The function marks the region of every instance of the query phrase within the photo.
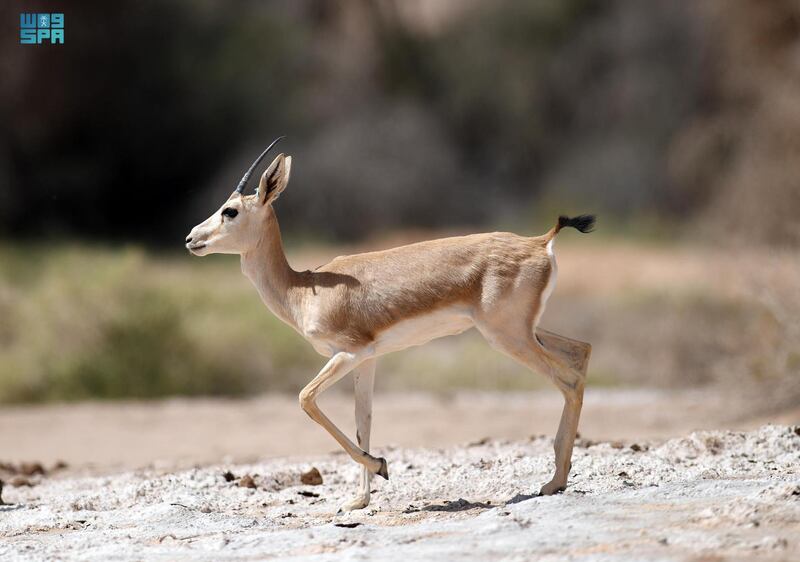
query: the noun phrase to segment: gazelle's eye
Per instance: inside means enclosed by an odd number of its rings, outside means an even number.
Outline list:
[[[226,208],[222,210],[222,215],[225,217],[232,218],[230,219],[235,218],[238,214],[238,210],[237,210],[233,208]]]

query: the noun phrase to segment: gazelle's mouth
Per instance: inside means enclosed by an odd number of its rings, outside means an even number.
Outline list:
[[[197,252],[195,251],[201,250],[206,247],[206,244],[201,244],[191,245],[191,246],[187,244],[187,248],[190,252],[195,253]]]

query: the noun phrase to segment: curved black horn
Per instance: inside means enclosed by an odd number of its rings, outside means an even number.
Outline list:
[[[273,141],[261,154],[253,163],[241,179],[235,191],[242,194],[254,170],[261,161],[271,150],[277,143],[285,138],[285,136],[280,136]]]

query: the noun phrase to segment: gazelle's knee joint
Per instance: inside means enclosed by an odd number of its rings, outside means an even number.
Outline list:
[[[298,399],[300,407],[308,414],[312,408],[313,409],[315,405],[315,391],[305,388],[300,392]]]

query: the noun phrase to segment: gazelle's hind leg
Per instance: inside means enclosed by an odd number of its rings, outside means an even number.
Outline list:
[[[586,373],[591,352],[591,344],[567,338],[542,329],[536,329],[536,335],[537,341],[545,351],[557,357],[574,373],[579,374],[578,383],[572,391],[567,383],[567,390],[561,388],[563,384],[556,383],[566,399],[554,444],[556,467],[556,471],[552,480],[543,486],[540,492],[544,496],[563,490],[566,486],[568,475],[571,468],[571,460],[582,404]]]
[[[547,376],[559,389],[564,397],[565,402],[554,445],[556,470],[553,478],[541,488],[540,494],[549,495],[565,489],[571,465],[571,458],[582,406],[586,368],[591,347],[587,344],[559,336],[543,330],[537,330],[535,337],[528,326],[518,325],[516,330],[512,329],[513,323],[499,322],[491,324],[478,323],[478,328],[487,340],[493,347],[515,359],[532,370]]]
[[[372,358],[366,360],[353,371],[355,408],[356,430],[357,443],[360,448],[369,454],[370,447],[370,438],[372,414],[372,404],[376,359]],[[345,512],[366,507],[370,500],[370,487],[372,474],[366,467],[362,466],[358,493],[350,500],[340,506],[339,512]]]

